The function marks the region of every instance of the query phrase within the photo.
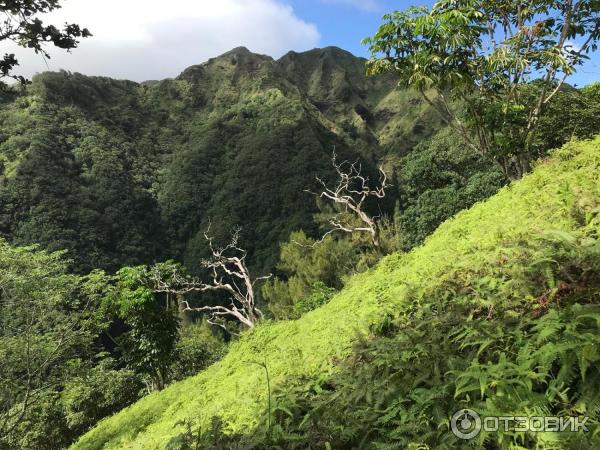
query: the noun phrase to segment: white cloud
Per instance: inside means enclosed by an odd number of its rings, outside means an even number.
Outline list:
[[[290,50],[302,51],[319,46],[320,35],[315,25],[303,21],[295,16],[292,7],[276,0],[158,0],[66,0],[62,9],[45,16],[42,20],[59,25],[67,21],[77,23],[90,29],[94,36],[83,40],[78,48],[69,53],[52,48],[48,67],[41,57],[28,50],[3,45],[0,52],[15,52],[21,64],[17,72],[29,77],[37,72],[62,69],[92,75],[100,75],[137,80],[158,79],[175,76],[188,66],[200,63],[238,46],[246,46],[252,51],[277,57]]]
[[[372,12],[377,12],[381,10],[381,6],[377,0],[320,0],[326,3],[333,4],[337,4],[349,6],[365,11]]]

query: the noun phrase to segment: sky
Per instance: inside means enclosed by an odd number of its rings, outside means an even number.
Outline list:
[[[414,5],[419,0],[136,0],[62,0],[63,8],[41,18],[49,23],[59,24],[75,22],[90,29],[94,36],[82,41],[79,47],[69,53],[55,49],[51,51],[51,59],[46,60],[32,52],[4,42],[0,45],[0,54],[15,53],[21,64],[17,73],[30,77],[38,72],[63,69],[88,75],[96,75],[140,81],[175,77],[189,66],[203,62],[239,46],[244,46],[257,53],[268,54],[276,59],[291,50],[300,51],[333,45],[343,48],[359,56],[368,56],[368,49],[360,44],[362,39],[375,33],[384,13]],[[595,56],[570,82],[580,84],[600,80],[600,56]],[[433,0],[420,0],[421,4],[431,4]]]

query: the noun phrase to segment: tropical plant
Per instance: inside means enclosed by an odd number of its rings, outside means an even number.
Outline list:
[[[10,434],[32,410],[45,401],[49,390],[61,385],[68,374],[68,362],[85,355],[105,323],[98,311],[101,299],[105,293],[107,277],[100,271],[84,277],[69,274],[67,270],[68,264],[60,253],[47,253],[32,247],[15,248],[0,239],[0,359],[0,440]]]
[[[149,287],[150,282],[147,277],[147,273],[144,267],[127,267],[120,270],[116,276],[116,283],[104,300],[104,306],[107,313],[122,320],[128,328],[127,332],[119,336],[117,340],[122,357],[132,369],[146,377],[148,391],[160,390],[164,388],[168,381],[168,372],[176,347],[179,337],[179,319],[176,308],[172,308],[167,305],[162,305]]]
[[[460,136],[471,149],[497,163],[507,178],[519,177],[529,170],[534,139],[541,117],[548,105],[561,89],[566,79],[587,59],[589,52],[596,50],[600,32],[600,6],[596,0],[527,0],[488,1],[484,0],[438,0],[431,8],[415,7],[385,15],[385,22],[374,37],[364,40],[370,47],[373,57],[369,64],[369,72],[373,74],[391,72],[397,76],[401,86],[418,90],[423,97]]]

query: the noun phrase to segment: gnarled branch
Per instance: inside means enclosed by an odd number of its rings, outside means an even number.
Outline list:
[[[332,164],[338,176],[337,185],[333,188],[329,188],[321,178],[317,177],[317,181],[323,186],[323,190],[319,193],[310,192],[318,197],[330,200],[335,204],[342,207],[345,212],[350,212],[365,225],[357,227],[344,222],[339,215],[331,218],[329,222],[332,227],[317,243],[321,242],[328,235],[338,231],[349,233],[364,232],[370,235],[373,247],[377,250],[381,250],[379,217],[370,215],[365,209],[365,202],[370,198],[383,199],[386,195],[386,191],[391,186],[388,182],[387,175],[382,166],[379,167],[380,179],[377,187],[370,187],[369,178],[362,175],[362,166],[359,162],[350,163],[346,161],[337,163],[337,156],[334,150],[332,157]]]
[[[253,279],[245,261],[248,252],[238,246],[240,229],[235,229],[230,241],[225,247],[215,247],[214,239],[210,234],[210,226],[204,234],[212,254],[211,258],[202,261],[202,267],[209,271],[211,280],[206,282],[194,277],[190,277],[183,275],[175,269],[169,274],[168,281],[164,281],[164,275],[156,271],[151,276],[154,286],[154,292],[172,294],[180,296],[184,311],[209,313],[209,323],[217,325],[216,320],[225,317],[234,318],[246,327],[252,328],[264,315],[256,305],[255,287],[256,283],[271,278],[271,274]],[[191,293],[202,293],[211,291],[220,291],[228,294],[232,303],[228,306],[214,306],[192,307],[184,296]]]

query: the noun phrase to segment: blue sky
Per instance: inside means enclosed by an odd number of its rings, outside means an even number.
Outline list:
[[[368,49],[360,44],[361,40],[365,37],[373,35],[381,22],[382,15],[393,10],[406,8],[413,5],[432,5],[434,1],[380,0],[288,0],[299,18],[315,24],[321,35],[320,46],[333,45],[344,48],[357,55],[369,57]],[[596,81],[600,81],[600,51],[592,55],[592,59],[571,78],[569,82],[583,85]]]
[[[373,35],[377,30],[385,13],[401,7],[404,3],[409,4],[409,2],[388,0],[369,1],[353,0],[291,0],[289,1],[298,17],[316,25],[321,35],[321,46],[334,45],[348,50],[357,55],[367,57],[368,53],[367,48],[359,43],[363,38]]]
[[[171,0],[166,3],[162,0],[61,0],[63,8],[43,18],[47,22],[58,24],[75,22],[89,28],[94,36],[83,41],[79,47],[70,53],[57,50],[51,50],[51,59],[47,61],[30,51],[4,42],[0,43],[0,54],[15,52],[21,64],[20,73],[28,77],[42,71],[63,69],[86,74],[131,79],[137,81],[175,77],[186,68],[226,52],[237,46],[245,46],[252,51],[277,58],[291,50],[300,51],[332,45],[346,49],[357,55],[368,56],[368,50],[360,44],[362,39],[375,33],[384,14],[395,9],[403,9],[415,4],[412,0]],[[600,80],[600,57],[596,56],[571,81],[580,84]],[[431,4],[433,0],[415,0],[421,4]]]

